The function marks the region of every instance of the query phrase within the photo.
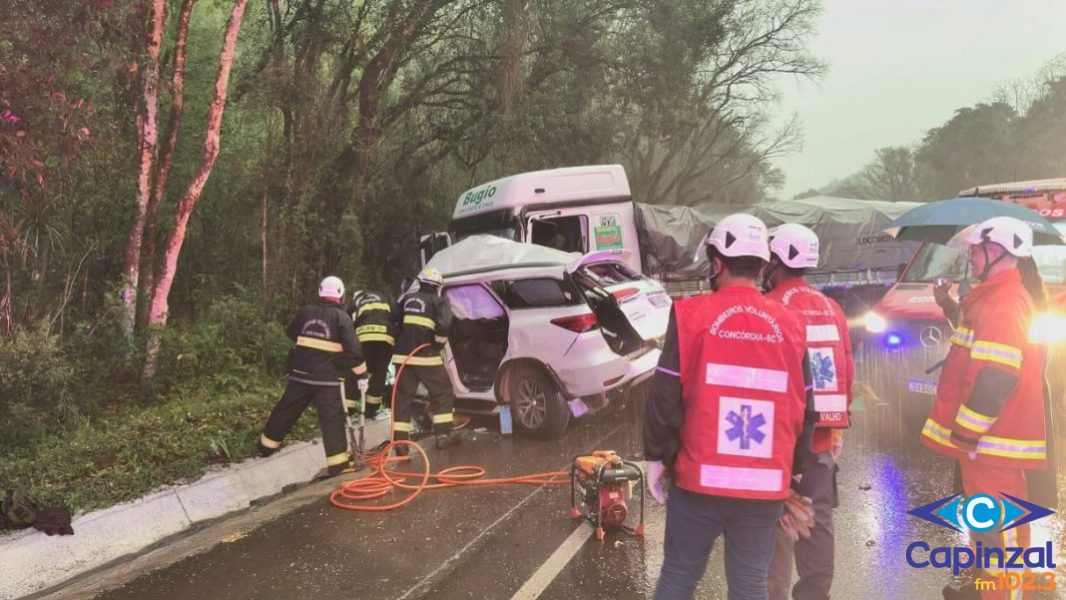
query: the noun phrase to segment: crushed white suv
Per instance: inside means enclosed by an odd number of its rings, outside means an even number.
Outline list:
[[[469,412],[493,413],[499,404],[509,404],[517,431],[537,437],[557,437],[572,419],[604,407],[614,395],[650,377],[657,364],[672,301],[661,285],[626,266],[628,250],[600,251],[582,255],[486,235],[474,235],[435,254],[426,266],[439,268],[445,278],[443,293],[456,317],[444,357],[460,408]]]

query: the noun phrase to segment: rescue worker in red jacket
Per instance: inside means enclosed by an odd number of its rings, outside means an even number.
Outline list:
[[[426,268],[417,277],[418,291],[406,293],[397,303],[401,321],[392,361],[398,369],[395,412],[393,416],[393,432],[395,441],[410,439],[412,404],[420,382],[425,386],[434,413],[432,418],[436,447],[441,449],[457,445],[462,441],[454,431],[454,394],[451,381],[444,366],[442,351],[447,342],[453,319],[449,304],[441,295],[443,276],[436,268]],[[408,448],[400,445],[396,454],[406,455]],[[427,346],[407,357],[423,345]],[[405,362],[403,373],[398,371]]]
[[[391,362],[395,341],[392,321],[395,306],[388,294],[372,291],[358,291],[353,296],[351,312],[356,334],[368,367],[368,381],[350,373],[345,388],[346,395],[345,404],[350,414],[359,409],[359,396],[365,387],[366,401],[364,416],[369,419],[374,419],[382,409],[385,398],[388,369]]]
[[[773,553],[776,529],[795,469],[802,471],[815,419],[812,402],[806,391],[808,378],[804,327],[790,310],[762,296],[755,282],[769,257],[766,226],[754,216],[739,214],[724,218],[711,232],[706,242],[713,293],[675,302],[644,416],[644,453],[648,463],[648,486],[654,498],[662,504],[664,473],[669,469],[673,483],[668,495],[664,562],[654,598],[661,599],[690,599],[704,573],[714,541],[724,533],[726,546],[725,567],[730,600],[766,600],[767,574]]]
[[[799,494],[812,499],[815,512],[815,521],[809,538],[801,538],[793,544],[792,538],[783,531],[778,532],[774,558],[770,569],[769,600],[828,600],[834,572],[834,542],[833,509],[836,505],[836,461],[843,443],[843,428],[848,426],[854,366],[846,316],[838,304],[802,279],[808,269],[817,267],[819,260],[819,240],[815,232],[800,224],[784,224],[770,231],[770,262],[764,275],[768,298],[780,302],[793,311],[805,325],[806,338],[812,373],[814,406],[819,418],[812,439],[812,452],[814,456],[795,487]],[[791,583],[793,561],[800,577],[793,588]]]
[[[274,453],[306,408],[313,402],[317,413],[323,438],[328,474],[337,475],[349,469],[350,458],[347,446],[345,411],[341,380],[349,370],[359,377],[367,371],[351,319],[341,305],[344,294],[344,284],[339,278],[331,276],[322,280],[319,289],[319,302],[302,308],[296,314],[286,331],[295,346],[288,355],[288,381],[283,395],[272,411],[262,433],[258,446],[260,455],[265,457]]]
[[[1025,500],[1029,497],[1025,470],[1046,469],[1046,448],[1044,410],[1044,350],[1028,338],[1036,303],[1044,300],[1041,286],[1028,290],[1025,282],[1039,277],[1031,257],[1033,232],[1024,222],[1008,217],[995,217],[965,232],[972,271],[980,282],[961,302],[959,324],[951,338],[951,346],[940,378],[935,403],[921,433],[921,441],[927,448],[959,460],[964,495],[987,494],[997,498],[1004,494]],[[1029,526],[1024,525],[1003,531],[970,532],[972,542],[980,541],[984,547],[1029,547]],[[945,598],[982,598],[986,600],[1021,597],[1008,595],[1008,590],[976,590],[972,579],[959,588],[945,587]],[[975,575],[993,581],[1001,572],[993,567]]]

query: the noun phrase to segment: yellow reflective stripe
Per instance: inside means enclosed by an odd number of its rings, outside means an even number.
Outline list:
[[[362,316],[365,312],[378,311],[391,312],[391,307],[388,303],[375,302],[364,305],[358,309],[356,315],[357,317]]]
[[[347,399],[347,397],[344,401],[345,408],[352,409],[359,407],[359,401],[352,399]]]
[[[433,319],[414,315],[405,315],[403,322],[406,325],[412,325],[419,326],[435,330],[436,324]]]
[[[955,331],[950,339],[950,343],[967,348],[971,348],[973,346],[974,336],[974,331],[964,327],[959,327]]]
[[[383,399],[382,397],[374,396],[369,396],[369,394],[366,398],[366,403],[369,404],[377,405],[382,403]]]
[[[411,422],[393,422],[393,430],[400,432],[411,432]]]
[[[332,455],[326,457],[326,461],[328,466],[334,466],[347,463],[349,458],[348,453],[346,452],[336,454]]]
[[[260,444],[265,447],[271,449],[276,449],[280,447],[281,442],[270,439],[265,434],[261,434]]]
[[[984,360],[1001,364],[1015,368],[1020,368],[1022,361],[1022,353],[1020,349],[1007,345],[998,343],[982,341],[978,341],[973,344],[971,352],[971,359],[978,360]]]
[[[395,364],[400,365],[405,363],[411,366],[434,366],[443,365],[443,358],[439,356],[431,357],[422,357],[416,356],[412,357],[408,360],[406,355],[397,355],[399,354],[393,356],[392,362]]]
[[[340,343],[311,337],[299,336],[296,342],[297,346],[305,347],[333,353],[338,353],[342,351],[343,347]]]
[[[435,414],[432,419],[434,424],[454,423],[454,413],[445,413],[443,414]]]
[[[980,454],[1026,460],[1042,461],[1046,459],[1046,442],[1041,440],[1024,440],[991,436],[982,436],[978,442],[977,452]]]
[[[448,342],[448,336],[435,336],[435,342],[439,344],[443,344]]]
[[[368,324],[357,327],[355,331],[357,335],[371,333],[387,333],[389,328],[385,325],[377,324]]]
[[[364,375],[367,371],[367,367],[365,362],[359,364],[352,368],[352,372],[357,375]]]
[[[921,434],[935,442],[950,448],[955,448],[950,439],[950,430],[941,426],[931,418],[927,418]]]
[[[395,341],[394,337],[386,334],[372,333],[368,334],[357,335],[360,342],[382,342],[387,343],[390,345],[395,345]]]
[[[961,405],[955,420],[955,423],[971,431],[979,434],[983,434],[987,432],[995,422],[995,417],[990,416],[979,413],[971,409],[964,405]]]

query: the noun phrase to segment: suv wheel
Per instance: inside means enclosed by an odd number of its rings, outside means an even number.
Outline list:
[[[535,437],[552,438],[560,436],[569,423],[570,413],[567,403],[555,384],[542,369],[525,366],[520,366],[510,370],[508,375],[507,400],[511,407],[514,424],[520,432]]]

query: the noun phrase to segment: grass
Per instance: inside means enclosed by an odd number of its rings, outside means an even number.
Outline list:
[[[204,473],[208,466],[239,462],[256,454],[255,444],[262,426],[282,390],[280,381],[265,380],[256,382],[232,380],[205,388],[188,387],[176,389],[161,402],[147,407],[133,407],[121,412],[113,409],[96,418],[84,418],[66,423],[66,431],[45,438],[29,447],[0,450],[0,490],[21,486],[46,506],[63,504],[77,511],[89,511],[136,499],[161,486],[194,480]],[[318,436],[317,420],[312,409],[304,414],[287,440],[311,439]]]

